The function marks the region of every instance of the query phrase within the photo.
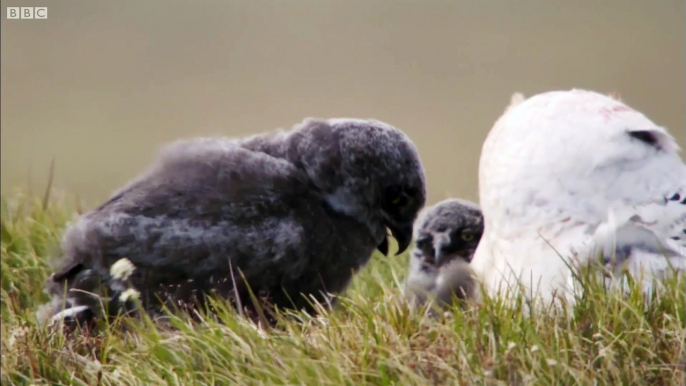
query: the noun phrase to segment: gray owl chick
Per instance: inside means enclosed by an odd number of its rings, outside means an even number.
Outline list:
[[[165,306],[173,308],[207,306],[206,296],[210,294],[229,299],[252,316],[258,312],[250,292],[262,301],[261,305],[315,312],[311,300],[332,304],[328,294],[338,294],[346,288],[354,273],[367,263],[375,249],[388,254],[387,228],[398,242],[400,254],[411,242],[414,220],[425,203],[426,190],[424,172],[415,146],[405,134],[390,125],[375,120],[337,119],[323,120],[308,118],[290,130],[239,139],[201,139],[181,141],[167,147],[149,170],[117,192],[107,201],[69,227],[63,239],[61,263],[49,280],[46,288],[54,300],[41,311],[44,318],[66,316],[65,321],[83,323],[127,309],[125,289],[132,286],[143,307],[153,314]],[[112,265],[126,257],[133,266],[133,271],[126,281],[111,272]],[[108,310],[104,315],[100,303]]]
[[[423,303],[431,298],[435,298],[439,304],[451,303],[453,295],[459,298],[471,297],[476,287],[468,266],[483,233],[483,216],[477,204],[462,199],[447,199],[425,209],[418,218],[415,228],[415,247],[411,253],[408,276],[406,284],[406,293],[412,302]]]

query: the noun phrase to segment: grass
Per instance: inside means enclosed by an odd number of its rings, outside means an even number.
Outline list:
[[[610,295],[590,282],[586,294],[568,316],[534,312],[529,318],[517,308],[504,308],[500,303],[488,300],[480,307],[454,308],[451,316],[428,317],[424,309],[412,311],[402,300],[400,286],[406,272],[407,256],[384,258],[377,255],[355,280],[336,309],[316,318],[300,315],[301,322],[286,322],[281,330],[262,331],[224,308],[223,323],[192,324],[186,316],[173,317],[174,330],[160,328],[135,320],[127,332],[112,327],[97,335],[70,339],[36,325],[35,310],[46,299],[41,286],[51,270],[47,260],[56,247],[65,224],[74,214],[60,199],[44,203],[42,199],[16,195],[2,201],[1,226],[1,248],[2,385],[265,385],[415,385],[578,384],[582,385],[625,384],[684,385],[685,372],[683,358],[686,322],[686,297],[683,281],[669,280],[664,296],[647,306],[636,288],[627,296]]]

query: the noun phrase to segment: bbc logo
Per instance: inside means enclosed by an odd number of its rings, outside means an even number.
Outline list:
[[[48,7],[7,7],[7,19],[48,19]]]

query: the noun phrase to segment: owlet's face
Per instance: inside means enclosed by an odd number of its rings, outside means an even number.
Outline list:
[[[412,240],[414,222],[426,199],[426,185],[424,171],[416,147],[408,136],[398,129],[381,121],[343,118],[325,120],[307,119],[292,134],[292,162],[304,169],[313,183],[323,195],[324,199],[335,212],[355,219],[369,230],[380,252],[387,256],[389,248],[387,234],[389,229],[398,244],[397,254],[404,252],[409,246]]]
[[[412,256],[431,266],[440,267],[458,258],[470,262],[477,247],[483,232],[483,217],[477,205],[467,201],[451,199],[439,203],[427,209],[417,224],[416,244]]]

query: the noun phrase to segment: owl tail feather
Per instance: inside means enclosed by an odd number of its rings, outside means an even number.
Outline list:
[[[98,320],[110,320],[121,314],[133,313],[136,309],[136,304],[139,294],[130,284],[128,278],[135,269],[128,259],[121,259],[114,264],[108,273],[99,273],[94,270],[76,266],[72,267],[67,271],[69,275],[63,274],[54,275],[48,281],[47,289],[52,298],[50,302],[40,307],[37,313],[38,321],[53,326],[60,323],[69,329],[76,327],[93,327]]]

